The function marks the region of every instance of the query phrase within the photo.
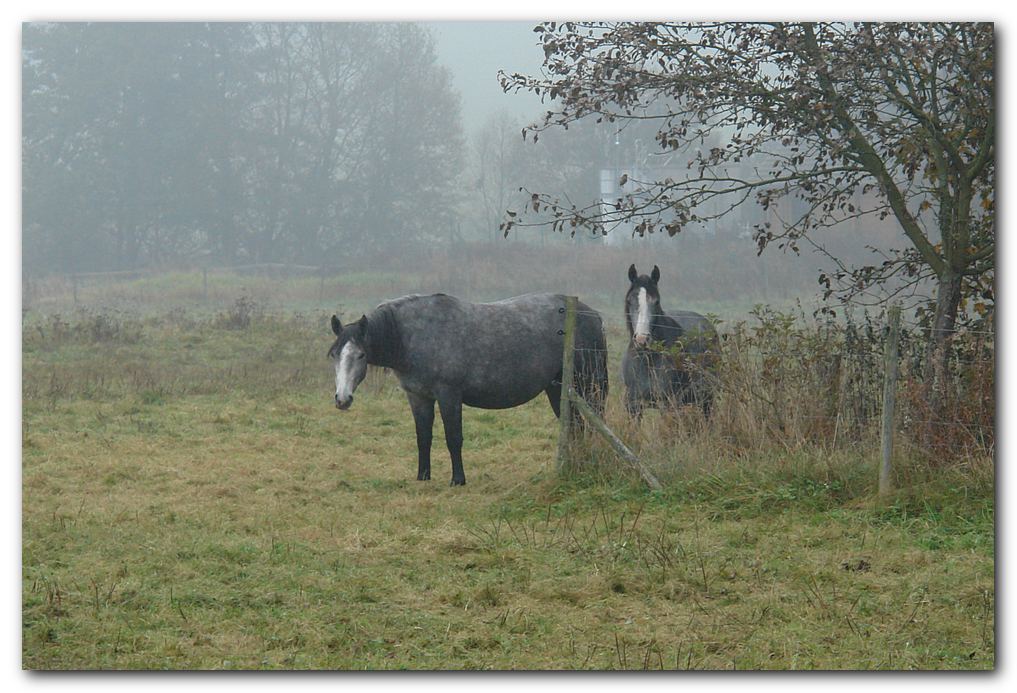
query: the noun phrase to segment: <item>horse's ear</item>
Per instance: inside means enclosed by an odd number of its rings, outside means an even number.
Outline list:
[[[336,315],[331,316],[331,326],[332,330],[337,337],[341,335],[342,331],[342,326],[340,321]]]
[[[363,315],[358,322],[358,325],[361,335],[365,335],[368,325],[368,320],[366,316],[367,315]]]
[[[651,273],[651,280],[655,283],[659,282],[660,275],[660,271],[658,266],[655,264]]]
[[[628,277],[630,282],[634,282],[638,276],[636,268],[633,262],[630,266],[628,270]]]

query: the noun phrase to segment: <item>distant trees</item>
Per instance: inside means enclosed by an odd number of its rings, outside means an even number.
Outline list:
[[[467,208],[461,215],[483,230],[485,236],[496,239],[507,235],[502,224],[506,209],[525,207],[532,201],[529,189],[556,190],[562,197],[585,204],[596,204],[600,172],[611,161],[614,136],[611,130],[590,122],[579,123],[568,132],[550,131],[535,145],[519,137],[525,121],[518,121],[503,110],[491,115],[473,134],[471,141],[471,162],[474,168],[469,173]],[[515,232],[529,226],[544,233],[551,218],[535,212],[529,222],[513,225]],[[534,235],[526,235],[527,240],[534,240]]]
[[[316,262],[340,252],[371,252],[388,244],[426,238],[454,204],[463,148],[458,101],[445,70],[437,64],[431,36],[421,27],[407,24],[28,24],[23,34],[23,261],[29,270],[125,268],[211,256],[220,262],[282,260]]]
[[[178,58],[200,39],[194,25],[145,26],[73,25],[28,25],[24,37],[23,84],[23,181],[25,261],[28,266],[55,263],[64,266],[102,266],[115,257],[119,266],[133,266],[146,248],[155,248],[170,227],[188,223],[184,216],[199,205],[184,203],[192,184],[208,166],[198,140],[212,124],[187,108],[204,85],[185,78],[185,64]]]
[[[501,237],[500,225],[505,211],[517,196],[513,194],[523,183],[527,170],[524,154],[519,145],[519,131],[521,126],[505,111],[498,111],[490,116],[474,134],[471,141],[471,160],[476,169],[472,172],[474,180],[473,190],[475,199],[479,201],[475,223],[480,228],[489,230],[490,238]]]
[[[556,228],[567,231],[582,226],[600,229],[621,219],[633,221],[639,233],[677,233],[689,225],[711,221],[750,200],[771,211],[782,201],[795,202],[754,229],[760,250],[774,241],[794,249],[813,232],[851,219],[892,218],[899,223],[908,244],[864,267],[844,267],[820,278],[828,292],[850,297],[893,283],[893,292],[929,279],[937,286],[928,321],[936,342],[943,343],[956,325],[959,307],[968,297],[976,311],[992,305],[995,249],[995,115],[994,40],[992,24],[697,23],[543,23],[534,30],[542,36],[545,57],[543,76],[502,75],[503,89],[532,91],[554,105],[542,120],[525,131],[534,138],[557,126],[568,127],[587,118],[616,124],[655,122],[658,148],[688,160],[687,175],[659,180],[626,181],[634,190],[610,205],[578,205],[538,188],[531,206],[550,216]]]

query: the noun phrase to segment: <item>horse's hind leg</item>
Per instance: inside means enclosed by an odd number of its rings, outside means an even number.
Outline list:
[[[710,390],[709,385],[702,379],[697,379],[692,381],[691,385],[686,392],[684,402],[698,406],[702,411],[705,420],[709,420],[712,412],[713,398],[713,394]]]
[[[550,384],[545,390],[545,391],[554,414],[555,414],[556,418],[560,418],[561,386],[560,384]]]
[[[561,384],[557,382],[544,389],[556,418],[561,418],[561,409],[562,389]],[[575,429],[581,429],[586,425],[585,421],[574,405],[571,409],[571,426]]]
[[[577,353],[577,366],[574,378],[576,393],[584,399],[596,413],[603,415],[605,402],[608,392],[608,382],[606,353],[604,349],[589,348]]]
[[[407,393],[415,423],[418,453],[418,473],[417,480],[430,480],[430,456],[433,432],[434,412],[435,401]]]
[[[446,442],[451,457],[452,469],[452,476],[450,485],[454,486],[466,484],[461,455],[463,438],[462,429],[462,403],[460,399],[448,399],[440,398],[438,402],[444,426]]]
[[[626,392],[625,403],[627,415],[637,423],[640,422],[644,407],[644,402],[641,397],[632,395]]]

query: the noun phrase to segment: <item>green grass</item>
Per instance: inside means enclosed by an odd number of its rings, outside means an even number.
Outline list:
[[[23,666],[32,669],[660,669],[989,669],[994,667],[994,512],[991,477],[949,471],[906,489],[885,502],[874,502],[872,458],[852,449],[732,450],[710,441],[709,432],[672,431],[651,415],[637,431],[620,421],[616,387],[607,415],[665,479],[665,491],[650,494],[597,443],[590,444],[588,467],[563,477],[555,474],[556,421],[542,398],[507,412],[464,411],[466,487],[448,488],[450,466],[437,423],[432,482],[417,482],[413,424],[404,397],[391,376],[372,372],[348,413],[334,410],[325,315],[258,317],[247,330],[227,330],[216,319],[152,318],[97,335],[80,321],[54,332],[51,321],[26,321],[23,357]]]

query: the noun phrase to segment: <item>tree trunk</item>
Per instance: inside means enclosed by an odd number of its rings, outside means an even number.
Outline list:
[[[930,341],[924,376],[927,408],[932,420],[940,420],[947,405],[949,386],[948,355],[951,342],[955,333],[956,319],[961,297],[961,276],[951,272],[939,278],[934,318],[930,334]],[[931,441],[933,425],[926,424],[923,438],[927,444]]]

